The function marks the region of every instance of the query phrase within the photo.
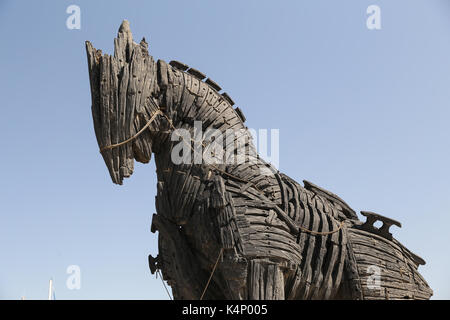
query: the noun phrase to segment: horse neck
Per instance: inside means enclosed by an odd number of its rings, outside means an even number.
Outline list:
[[[204,122],[203,127],[206,128],[212,125],[218,126],[220,119],[224,118],[230,123],[220,129],[244,129],[245,127],[242,120],[232,106],[231,99],[225,94],[220,94],[214,87],[191,74],[177,69],[160,61],[162,60],[158,61],[159,79],[159,84],[162,91],[160,97],[161,103],[167,111],[167,113],[177,127],[186,123],[191,123],[195,120]]]
[[[259,170],[267,166],[266,162],[258,157],[250,133],[238,112],[233,108],[226,95],[221,94],[210,85],[202,81],[190,74],[176,69],[158,60],[159,80],[159,87],[161,88],[160,105],[164,110],[175,128],[182,128],[193,132],[194,121],[201,121],[203,134],[209,129],[217,129],[226,134],[228,129],[235,133],[235,138],[244,137],[246,141],[245,145],[235,143],[235,139],[230,140],[224,139],[224,151],[244,155],[244,162],[238,161],[231,163],[227,161],[215,166],[244,181],[256,183],[260,191],[269,188],[272,193],[279,192],[278,182],[274,175],[262,177]],[[159,185],[164,189],[169,188],[173,194],[182,195],[181,185],[192,183],[191,177],[195,176],[200,177],[204,174],[209,172],[211,168],[201,168],[204,164],[197,166],[193,163],[177,165],[172,161],[171,154],[172,149],[179,141],[171,141],[170,133],[165,138],[159,153],[155,155],[156,168]],[[178,206],[174,202],[174,207]]]
[[[221,94],[211,85],[207,82],[203,81],[193,75],[175,68],[161,60],[158,60],[158,83],[161,90],[159,100],[161,107],[165,110],[166,114],[170,119],[174,127],[190,130],[194,127],[194,121],[201,121],[202,131],[204,133],[211,129],[220,130],[225,141],[226,134],[232,132],[237,136],[245,136],[248,150],[256,156],[256,149],[251,140],[251,136],[240,115],[232,106],[231,99],[225,94]],[[164,141],[166,152],[168,152],[173,145],[169,138]],[[166,155],[159,158],[168,158]],[[226,151],[233,151],[231,148]]]

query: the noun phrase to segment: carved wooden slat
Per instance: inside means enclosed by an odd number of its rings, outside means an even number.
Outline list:
[[[211,86],[211,87],[217,91],[221,91],[221,87],[215,82],[209,78],[207,79],[206,79],[205,83],[206,83]]]

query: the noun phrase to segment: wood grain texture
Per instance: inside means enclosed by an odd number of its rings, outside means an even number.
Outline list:
[[[337,195],[308,181],[303,186],[278,170],[268,170],[271,166],[258,156],[250,134],[244,123],[245,117],[241,108],[233,109],[234,101],[227,93],[220,93],[221,87],[204,73],[179,61],[156,61],[148,54],[148,45],[144,39],[138,44],[133,41],[128,22],[123,22],[114,43],[115,47],[114,56],[103,54],[87,41],[86,45],[91,89],[93,123],[99,148],[118,143],[132,137],[147,124],[156,110],[162,110],[163,115],[156,117],[145,132],[130,143],[104,151],[102,155],[113,182],[119,184],[133,173],[133,160],[146,163],[154,155],[157,179],[156,210],[151,226],[152,232],[158,232],[158,257],[148,257],[152,273],[159,269],[171,287],[175,299],[198,299],[205,289],[205,299],[427,299],[432,295],[432,291],[417,269],[424,261],[401,244],[391,233],[390,226],[401,224],[380,215],[366,212],[367,222],[360,221],[355,211]],[[196,145],[194,141],[200,141],[200,162],[191,161],[175,164],[172,152],[179,143],[185,143],[190,151]],[[228,131],[236,133],[229,139],[223,139],[221,145],[227,152],[215,156],[221,162],[213,164],[204,160],[215,151],[213,141],[217,132],[224,134]],[[184,142],[172,137],[175,129],[184,129],[192,138]],[[377,220],[385,221],[385,227],[377,228],[372,225]],[[198,135],[195,122],[200,121],[202,135]],[[207,282],[214,269],[211,283]]]

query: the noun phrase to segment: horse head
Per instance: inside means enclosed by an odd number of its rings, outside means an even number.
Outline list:
[[[163,112],[159,105],[160,88],[158,84],[157,62],[148,54],[148,45],[144,37],[138,45],[133,40],[128,21],[124,20],[119,29],[117,37],[114,41],[114,55],[102,54],[101,50],[96,50],[90,42],[86,40],[86,48],[88,60],[90,82],[91,86],[92,112],[96,137],[102,155],[114,183],[122,184],[123,178],[130,177],[133,172],[134,160],[147,164],[151,158],[154,140],[161,132],[161,121]]]

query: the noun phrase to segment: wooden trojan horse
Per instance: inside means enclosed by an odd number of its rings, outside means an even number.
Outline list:
[[[167,63],[162,60],[155,61],[148,53],[148,45],[144,39],[138,44],[133,41],[128,22],[124,20],[114,41],[114,55],[103,54],[86,41],[92,100],[92,113],[97,141],[113,182],[119,184],[133,173],[134,160],[147,164],[154,153],[156,165],[157,183],[156,208],[151,227],[152,232],[158,231],[159,256],[149,258],[151,272],[161,271],[171,288],[175,299],[427,299],[432,295],[432,291],[417,270],[424,261],[393,238],[389,228],[393,225],[400,227],[400,223],[372,212],[362,212],[367,221],[361,222],[353,209],[336,195],[307,181],[302,185],[274,169],[257,155],[241,110],[233,107],[233,101],[216,83],[197,70],[177,61]],[[213,128],[225,133],[227,129],[236,133],[232,141],[223,141],[224,150],[232,150],[218,156],[211,151],[213,140],[206,135],[201,142],[200,156],[216,157],[221,161],[174,163],[172,151],[182,142],[192,148],[195,144],[195,124],[197,120],[203,133]],[[181,128],[194,138],[186,140],[173,137]],[[241,154],[241,161],[227,161],[237,154]],[[376,221],[384,223],[379,229],[373,225]]]

